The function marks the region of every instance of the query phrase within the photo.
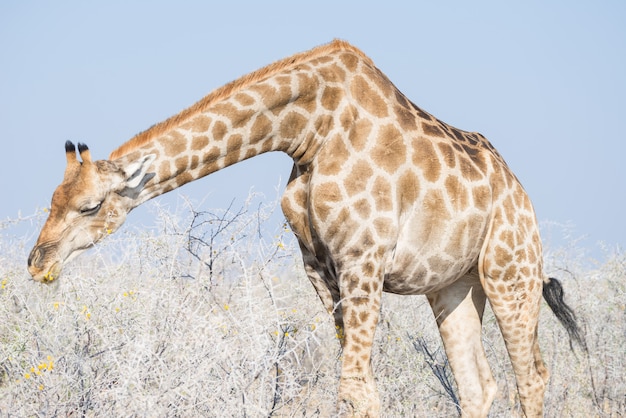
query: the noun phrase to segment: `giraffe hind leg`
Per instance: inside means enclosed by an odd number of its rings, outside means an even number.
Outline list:
[[[497,387],[489,366],[481,339],[482,320],[485,304],[485,294],[476,273],[468,274],[440,291],[427,295],[431,307],[436,318],[448,359],[458,386],[461,414],[465,417],[486,417],[497,391]]]
[[[501,331],[515,374],[521,406],[526,417],[541,417],[543,413],[543,402],[545,389],[548,377],[548,372],[541,358],[537,337],[538,319],[541,297],[542,282],[539,274],[524,276],[519,269],[510,268],[505,271],[498,268],[491,269],[486,268],[482,278],[486,294]]]

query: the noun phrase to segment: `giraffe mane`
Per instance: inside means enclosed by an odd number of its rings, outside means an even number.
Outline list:
[[[371,61],[362,51],[343,40],[336,39],[331,42],[317,47],[307,51],[295,54],[236,79],[213,91],[188,108],[138,134],[110,153],[109,159],[113,160],[121,157],[148,143],[157,137],[161,136],[190,118],[204,111],[213,104],[228,97],[238,91],[288,68],[294,67],[302,63],[333,52],[341,50],[351,52],[371,63]]]

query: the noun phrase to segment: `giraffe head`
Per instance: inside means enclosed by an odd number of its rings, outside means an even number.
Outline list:
[[[58,277],[65,263],[120,227],[124,221],[128,212],[137,205],[136,201],[146,182],[155,175],[147,171],[155,157],[153,153],[131,162],[101,160],[92,161],[89,149],[86,145],[79,143],[78,148],[82,162],[78,160],[74,144],[68,141],[65,145],[67,164],[63,181],[57,188],[53,194],[49,216],[28,259],[28,270],[36,281],[50,282]]]

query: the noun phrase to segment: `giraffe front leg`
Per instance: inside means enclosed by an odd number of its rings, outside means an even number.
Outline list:
[[[324,307],[328,314],[332,315],[337,329],[337,336],[343,344],[342,334],[343,332],[343,322],[341,309],[338,308],[339,300],[339,290],[335,282],[330,282],[324,271],[317,259],[305,247],[301,245],[301,250],[306,274],[316,291]]]
[[[342,339],[343,348],[341,373],[338,397],[338,410],[340,416],[353,417],[378,417],[380,413],[380,402],[371,366],[371,355],[374,336],[379,316],[382,288],[382,279],[375,277],[364,277],[361,272],[341,272],[339,278],[341,299],[339,308],[342,314],[344,325]]]

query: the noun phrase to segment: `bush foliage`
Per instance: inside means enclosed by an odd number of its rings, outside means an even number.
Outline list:
[[[199,211],[186,201],[185,209],[172,213],[153,204],[157,226],[144,230],[126,227],[66,267],[63,277],[49,286],[30,281],[25,266],[32,239],[12,237],[14,226],[30,222],[32,231],[38,231],[45,217],[0,223],[1,284],[0,295],[0,415],[13,417],[90,416],[142,417],[147,416],[213,417],[332,416],[338,383],[340,350],[332,320],[324,310],[303,271],[295,240],[285,224],[271,232],[268,220],[276,208],[259,205],[255,196],[238,209]],[[570,352],[566,333],[548,309],[543,308],[540,323],[541,347],[552,376],[546,394],[545,416],[609,417],[626,415],[625,351],[626,341],[626,253],[617,251],[596,267],[569,252],[557,251],[547,254],[547,271],[563,280],[567,300],[584,326],[589,353]],[[429,306],[424,297],[407,297],[385,294],[374,349],[373,364],[385,416],[453,416],[458,414],[454,385]],[[495,319],[487,307],[483,332],[486,350],[499,388],[490,416],[515,416],[520,414],[514,378]]]

